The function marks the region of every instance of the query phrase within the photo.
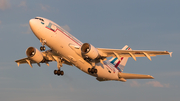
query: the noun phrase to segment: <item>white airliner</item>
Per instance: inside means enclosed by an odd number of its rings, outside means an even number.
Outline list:
[[[36,18],[30,20],[29,22],[31,29],[35,35],[40,41],[43,44],[40,48],[41,51],[33,47],[31,47],[27,48],[26,52],[27,58],[20,59],[15,61],[18,65],[25,63],[29,64],[31,68],[33,63],[37,63],[40,67],[40,63],[46,63],[49,67],[49,62],[54,61],[56,61],[58,70],[54,70],[54,74],[59,76],[64,74],[65,73],[61,70],[62,64],[66,64],[68,65],[75,66],[84,72],[90,75],[95,76],[98,81],[104,81],[113,80],[126,82],[126,79],[153,79],[153,77],[149,75],[135,74],[127,73],[123,73],[123,70],[129,57],[132,57],[136,62],[136,57],[147,57],[150,61],[152,56],[161,55],[172,55],[172,52],[164,51],[151,51],[137,50],[133,50],[129,47],[126,45],[121,49],[114,49],[96,48],[92,45],[88,43],[83,43],[77,39],[58,25],[52,21],[45,18],[40,17],[36,17]],[[44,45],[48,46],[51,50],[44,51],[45,50],[45,46]],[[112,59],[108,60],[106,58],[108,57],[112,57]]]

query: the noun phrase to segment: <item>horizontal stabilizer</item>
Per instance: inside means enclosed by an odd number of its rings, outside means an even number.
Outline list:
[[[120,79],[120,81],[123,80],[124,82],[124,79],[153,79],[155,78],[150,75],[137,74],[125,73],[118,73],[118,75]]]

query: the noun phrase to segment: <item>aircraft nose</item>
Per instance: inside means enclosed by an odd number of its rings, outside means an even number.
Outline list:
[[[34,34],[37,35],[39,31],[40,27],[39,29],[38,23],[36,19],[30,19],[29,22],[30,27]]]
[[[29,22],[29,24],[32,30],[34,29],[35,23],[35,19],[30,19]]]

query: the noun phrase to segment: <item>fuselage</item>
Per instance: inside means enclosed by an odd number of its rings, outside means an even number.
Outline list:
[[[81,46],[83,43],[70,34],[58,25],[52,21],[45,18],[39,17],[34,18],[36,19],[31,19],[29,22],[31,28],[36,37],[40,40],[45,40],[47,46],[57,53],[60,56],[68,60],[75,66],[84,72],[98,78],[109,80],[118,80],[118,73],[119,71],[111,66],[108,65],[108,61],[104,61],[104,64],[100,63],[100,62],[95,64],[95,68],[99,71],[98,72],[97,74],[92,74],[88,73],[88,68],[92,68],[92,65],[84,59],[79,48],[77,51],[73,50],[72,46],[74,46],[81,47]]]

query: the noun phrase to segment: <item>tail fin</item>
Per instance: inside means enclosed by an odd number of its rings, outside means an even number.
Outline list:
[[[128,60],[128,57],[121,57],[121,61],[120,59],[119,61],[117,57],[114,58],[113,56],[113,58],[109,60],[111,64],[113,64],[115,68],[116,68],[120,71],[118,72],[123,72],[125,66]],[[129,46],[125,45],[122,49],[123,50],[132,50]]]

